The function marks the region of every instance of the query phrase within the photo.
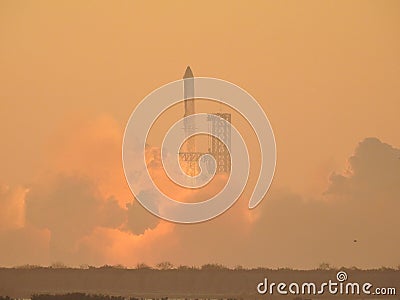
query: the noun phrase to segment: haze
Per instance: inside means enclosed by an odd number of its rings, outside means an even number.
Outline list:
[[[176,265],[199,265],[207,263],[251,266],[313,268],[324,262],[334,265],[367,268],[399,265],[400,153],[399,113],[400,109],[400,1],[255,1],[250,3],[225,1],[114,2],[98,1],[1,1],[0,6],[0,134],[2,139],[0,154],[0,266],[62,262],[72,266],[115,264],[133,266],[141,262],[152,264],[167,260]],[[179,225],[161,221],[148,213],[135,201],[126,184],[121,165],[121,146],[124,127],[133,109],[148,93],[164,84],[181,78],[187,65],[191,66],[195,75],[221,78],[242,86],[259,101],[273,126],[277,143],[278,159],[275,178],[270,192],[258,208],[247,210],[247,198],[251,192],[251,183],[235,207],[219,218],[197,225]],[[159,171],[156,137],[148,151],[155,172]],[[175,107],[176,115],[183,113],[182,107]],[[184,202],[187,195],[183,193],[178,196]]]

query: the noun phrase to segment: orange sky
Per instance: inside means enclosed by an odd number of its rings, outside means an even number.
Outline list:
[[[390,169],[397,161],[386,162],[386,158],[400,149],[399,119],[400,99],[400,2],[393,1],[255,1],[250,4],[245,1],[121,1],[117,2],[95,1],[1,1],[0,6],[0,133],[2,142],[0,150],[0,206],[3,216],[0,226],[0,244],[8,245],[0,256],[0,264],[9,265],[63,261],[70,264],[91,263],[95,264],[116,263],[132,265],[140,261],[151,263],[169,259],[176,264],[198,264],[217,261],[226,264],[314,267],[324,260],[339,265],[379,266],[400,264],[398,254],[389,249],[399,246],[398,223],[390,223],[393,209],[399,207],[400,194],[397,189],[371,184],[370,170],[398,184],[400,168]],[[126,209],[125,204],[133,201],[122,174],[121,149],[123,129],[133,109],[143,97],[162,84],[181,78],[187,65],[191,66],[195,75],[221,78],[242,86],[259,101],[271,121],[277,142],[278,160],[273,188],[262,206],[251,212],[243,205],[209,224],[182,226],[157,221],[134,203]],[[292,207],[312,219],[325,216],[326,224],[319,223],[320,230],[292,239],[279,238],[279,233],[271,233],[274,245],[268,244],[268,239],[256,238],[265,227],[273,226],[286,234],[296,223]],[[353,231],[343,236],[335,231],[332,245],[312,236],[321,236],[322,230],[335,228],[335,214],[350,207],[340,226],[347,224]],[[380,247],[368,243],[359,250],[343,248],[334,249],[335,245],[362,235],[366,239],[376,236],[384,236]],[[231,237],[230,247],[239,247],[237,253],[218,252],[219,235]],[[347,174],[346,187],[329,178],[332,172],[343,173],[348,166],[359,171]],[[231,223],[240,239],[246,238],[252,250],[241,249],[236,237],[227,233]],[[215,243],[215,252],[196,253],[198,243]],[[63,223],[50,214],[63,216],[65,202],[71,204],[70,219]],[[360,200],[371,197],[378,194],[362,214],[357,208]],[[378,208],[383,225],[371,233],[377,219],[370,214]],[[368,137],[375,137],[384,143],[365,142],[355,153],[358,143]],[[366,222],[365,229],[358,227],[351,209]],[[29,255],[19,248],[25,243],[36,245]],[[369,154],[391,170],[371,165]],[[348,192],[372,186],[376,189],[367,194]],[[354,154],[361,153],[361,165],[347,160]],[[163,255],[151,249],[160,243],[167,247]],[[303,223],[306,229],[318,227],[308,219]],[[82,225],[80,229],[71,229],[70,220]],[[83,202],[82,215],[73,213]],[[336,205],[330,215],[325,205]],[[95,212],[90,220],[84,221],[91,210]],[[303,257],[314,250],[313,259]],[[350,251],[360,251],[357,255],[345,255]],[[326,190],[334,191],[329,196],[323,195]],[[298,255],[291,252],[296,246]],[[340,201],[351,201],[348,206]],[[215,237],[208,233],[215,230]]]

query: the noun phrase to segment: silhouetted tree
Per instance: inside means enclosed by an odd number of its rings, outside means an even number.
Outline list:
[[[167,261],[159,263],[156,266],[157,269],[164,270],[169,270],[174,268],[173,264]]]
[[[332,267],[329,263],[325,262],[324,262],[320,263],[320,264],[318,268],[320,270],[331,270],[332,268]]]
[[[63,263],[61,262],[55,262],[53,263],[52,263],[50,267],[54,269],[63,269],[68,267]]]
[[[201,267],[201,270],[228,270],[228,268],[227,267],[222,265],[223,264],[206,264]]]
[[[148,265],[144,263],[139,263],[136,265],[136,269],[142,269],[140,270],[146,269],[150,269],[152,268]]]
[[[117,269],[126,269],[126,267],[125,266],[121,264],[117,264],[117,265],[112,266]]]

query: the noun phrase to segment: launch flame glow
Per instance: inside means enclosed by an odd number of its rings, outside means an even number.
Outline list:
[[[186,188],[200,188],[207,184],[215,175],[216,171],[215,158],[210,154],[204,154],[199,157],[199,173],[194,178],[185,173],[179,163],[179,150],[184,142],[190,137],[199,134],[205,134],[213,136],[223,142],[229,151],[231,162],[231,168],[228,181],[222,190],[217,194],[205,201],[197,203],[187,203],[179,202],[169,197],[162,192],[153,181],[146,166],[145,155],[146,140],[153,123],[163,112],[173,105],[189,97],[213,100],[227,105],[239,112],[251,125],[257,137],[261,153],[261,166],[257,182],[248,205],[249,209],[256,207],[267,193],[273,178],[276,162],[276,147],[274,135],[268,118],[258,103],[251,95],[241,88],[231,83],[220,79],[199,77],[192,77],[194,88],[193,94],[182,97],[186,78],[165,85],[155,90],[143,99],[133,112],[126,126],[123,143],[123,165],[126,178],[132,192],[143,207],[155,215],[163,219],[179,223],[195,223],[204,221],[214,218],[227,210],[234,204],[244,190],[248,179],[250,166],[249,156],[245,142],[238,130],[227,121],[214,114],[201,113],[188,115],[177,122],[170,128],[163,140],[161,152],[162,163],[168,177],[176,183]],[[225,136],[211,131],[207,122],[211,118],[216,118],[226,126],[230,126],[230,141]],[[196,122],[189,135],[182,130],[185,124],[190,124]],[[143,157],[138,162],[137,157]]]

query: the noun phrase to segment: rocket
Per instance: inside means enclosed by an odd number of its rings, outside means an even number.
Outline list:
[[[185,72],[183,77],[184,81],[184,94],[185,112],[184,117],[194,114],[195,107],[194,100],[194,79],[192,71],[190,67],[191,66],[188,66]]]
[[[195,114],[194,90],[194,78],[193,73],[189,65],[187,67],[183,77],[184,83],[184,109],[185,107],[184,117],[186,117]],[[186,120],[185,118],[184,123],[185,137],[187,138],[195,132],[195,124],[194,120]],[[187,152],[195,152],[195,143],[193,138],[187,144]]]

